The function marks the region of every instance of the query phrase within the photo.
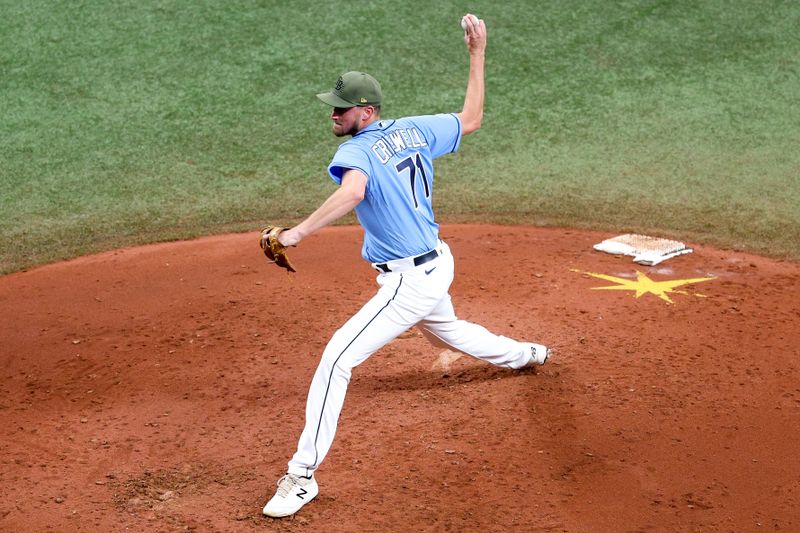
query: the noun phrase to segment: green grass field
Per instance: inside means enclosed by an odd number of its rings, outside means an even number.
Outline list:
[[[645,232],[794,259],[800,258],[800,52],[800,3],[774,0],[686,2],[682,1],[402,2],[155,1],[1,2],[3,16],[0,22],[0,118],[0,273],[126,245],[230,231],[256,230],[265,222],[292,223],[312,211],[334,188],[324,170],[339,141],[331,135],[327,109],[313,95],[329,88],[341,71],[359,69],[374,73],[385,89],[384,117],[461,110],[468,62],[458,21],[469,10],[486,19],[489,32],[485,128],[465,140],[459,154],[439,160],[435,204],[441,222],[497,222]]]

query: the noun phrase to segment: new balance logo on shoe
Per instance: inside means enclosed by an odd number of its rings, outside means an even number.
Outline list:
[[[529,361],[521,368],[527,368],[539,365],[544,365],[548,360],[551,354],[551,350],[544,345],[531,344],[530,346]]]
[[[265,506],[263,510],[263,514],[269,517],[278,518],[292,515],[317,496],[319,491],[318,486],[314,477],[307,478],[291,474],[287,474],[278,481],[276,493]],[[294,495],[298,498],[296,501]]]

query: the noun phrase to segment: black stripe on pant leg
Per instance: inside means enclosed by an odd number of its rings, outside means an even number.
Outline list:
[[[327,398],[329,391],[333,373],[339,360],[346,351],[367,328],[389,305],[395,298],[403,282],[403,277],[401,273],[400,278],[400,282],[392,297],[387,302],[365,325],[353,338],[342,351],[335,360],[328,378],[328,381],[322,407],[320,413],[314,441],[315,453],[315,457],[313,465],[315,467],[317,466],[318,452],[316,445],[321,427],[325,407],[327,403]],[[306,473],[308,478],[308,467],[306,467]]]

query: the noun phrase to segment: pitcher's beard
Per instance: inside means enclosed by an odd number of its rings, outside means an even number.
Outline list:
[[[354,125],[349,131],[342,129],[342,126],[334,123],[332,128],[333,134],[337,137],[352,136],[356,134],[357,130]]]

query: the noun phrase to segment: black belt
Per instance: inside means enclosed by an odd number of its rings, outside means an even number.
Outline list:
[[[414,257],[413,260],[414,266],[419,266],[429,262],[439,256],[439,252],[435,249],[430,251],[418,256]],[[382,263],[374,265],[378,268],[384,272],[391,272],[391,270],[386,263]]]

